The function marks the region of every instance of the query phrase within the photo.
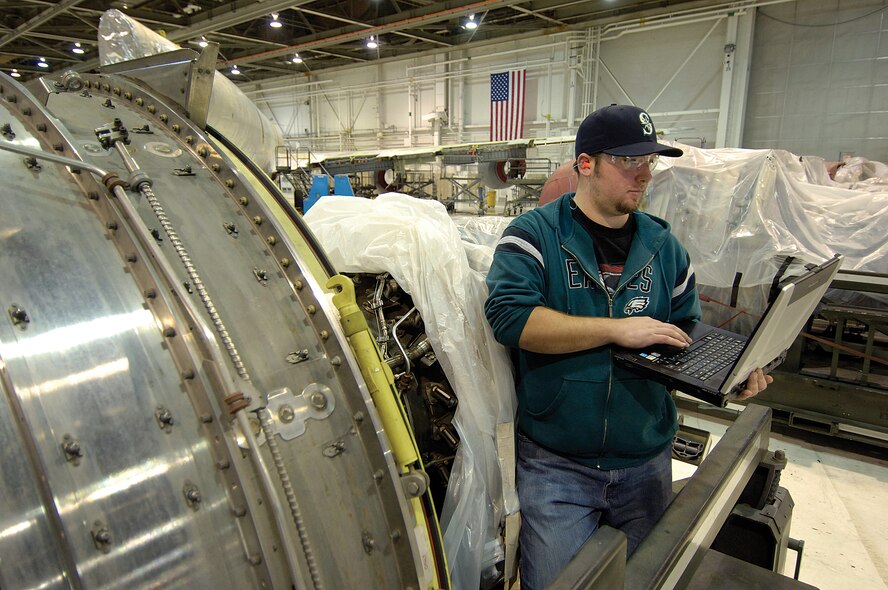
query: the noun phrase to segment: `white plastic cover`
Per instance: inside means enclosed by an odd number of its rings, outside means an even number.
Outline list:
[[[452,219],[460,234],[471,269],[481,272],[485,277],[492,263],[493,253],[500,236],[507,226],[515,218],[499,216],[453,215]]]
[[[793,256],[809,263],[819,263],[839,252],[846,256],[842,269],[886,273],[888,267],[888,179],[870,179],[863,191],[860,180],[845,183],[832,181],[818,171],[825,166],[807,165],[791,152],[779,150],[702,149],[682,145],[685,155],[678,159],[661,158],[660,168],[654,178],[646,210],[669,221],[673,232],[690,252],[699,283],[717,287],[731,287],[737,272],[743,273],[742,286],[769,284],[785,256]]]
[[[888,190],[888,165],[881,162],[871,161],[861,157],[853,157],[838,164],[833,180],[833,184],[856,190],[863,190],[875,192],[883,192]]]
[[[453,220],[464,242],[495,248],[500,236],[515,217],[507,217],[491,215],[454,215]],[[489,264],[482,269],[485,274],[489,269]]]
[[[491,245],[465,244],[443,205],[437,201],[421,200],[397,193],[386,193],[373,200],[360,198],[329,196],[321,198],[304,217],[338,272],[389,273],[412,298],[424,321],[427,336],[459,400],[453,423],[461,441],[455,460],[441,517],[445,549],[454,589],[478,589],[482,573],[503,557],[499,528],[504,517],[518,509],[515,489],[503,490],[496,448],[496,424],[513,423],[516,403],[510,362],[505,348],[496,342],[482,310],[488,292],[484,281],[492,251]],[[487,259],[487,268],[472,268],[465,248],[471,251],[475,265]]]
[[[215,72],[213,87],[208,114],[208,123],[232,142],[266,172],[270,173],[275,170],[275,147],[284,145],[283,134],[279,127],[270,121],[236,85],[219,72]],[[180,46],[133,20],[117,9],[106,10],[100,18],[98,37],[99,59],[103,66],[177,50]]]
[[[791,256],[801,263],[818,264],[838,253],[845,255],[842,269],[888,274],[888,166],[856,157],[838,168],[835,181],[829,177],[827,164],[817,157],[799,157],[785,150],[701,149],[680,144],[685,154],[680,158],[662,158],[653,179],[646,210],[669,221],[676,236],[688,250],[695,269],[706,321],[720,324],[730,319],[729,329],[748,334],[757,322],[757,316],[766,306],[769,287],[785,258]],[[888,304],[888,296],[873,294],[862,296],[847,292],[830,291],[826,298],[852,305],[876,306]],[[738,273],[742,274],[737,290],[732,288]],[[727,305],[735,295],[735,306]]]

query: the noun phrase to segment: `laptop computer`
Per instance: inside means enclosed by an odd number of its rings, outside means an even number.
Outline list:
[[[757,368],[761,368],[767,373],[783,361],[789,348],[811,315],[838,271],[843,257],[838,255],[822,264],[807,270],[801,275],[790,277],[777,284],[775,295],[749,337],[698,322],[679,325],[694,341],[686,349],[664,346],[633,350],[624,349],[615,354],[615,362],[639,374],[722,408],[744,388],[748,375]]]

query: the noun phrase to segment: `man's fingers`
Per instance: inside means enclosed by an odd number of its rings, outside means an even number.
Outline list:
[[[665,336],[668,341],[667,343],[673,346],[685,347],[692,343],[691,338],[683,331],[675,325],[663,323],[661,327],[661,334]]]
[[[633,317],[621,319],[621,328],[615,337],[615,342],[620,345],[633,348],[639,348],[657,344],[662,344],[682,348],[687,347],[692,341],[686,333],[676,326],[648,317]]]
[[[685,348],[689,346],[689,342],[682,338],[674,336],[667,336],[667,340],[666,344],[676,347]]]
[[[691,339],[680,329],[672,325],[660,322],[655,328],[649,332],[649,340],[650,344],[660,344],[680,348],[685,348],[691,343]]]
[[[688,342],[679,336],[674,334],[664,333],[660,333],[653,335],[652,344],[658,344],[666,345],[678,348],[685,348],[688,346]]]
[[[739,393],[738,399],[743,400],[754,396],[766,389],[768,384],[773,383],[773,377],[769,375],[765,375],[761,369],[757,369],[750,374],[747,380],[746,388]]]

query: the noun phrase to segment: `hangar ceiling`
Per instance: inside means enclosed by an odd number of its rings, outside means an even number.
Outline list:
[[[113,7],[182,46],[197,49],[201,38],[220,44],[217,67],[236,82],[251,82],[350,65],[370,64],[376,60],[421,55],[425,52],[464,48],[481,43],[583,27],[606,22],[725,3],[682,0],[452,0],[438,3],[425,0],[261,0],[135,0],[104,2],[81,0],[19,0],[0,2],[3,9],[0,31],[0,70],[9,73],[15,68],[23,81],[38,75],[73,69],[88,71],[99,66],[97,42],[99,20],[104,11]],[[371,34],[378,43],[376,49],[366,46]],[[466,27],[470,17],[479,25],[475,28]],[[275,17],[280,26],[271,26]],[[297,53],[302,62],[293,62]],[[230,73],[233,65],[240,73]]]

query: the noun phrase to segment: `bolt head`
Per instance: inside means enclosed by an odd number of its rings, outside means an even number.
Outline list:
[[[284,423],[291,423],[295,418],[295,412],[293,408],[289,405],[285,405],[280,408],[278,413],[279,419]]]
[[[322,393],[318,392],[314,392],[310,397],[311,405],[318,409],[324,409],[327,405],[327,398]]]

